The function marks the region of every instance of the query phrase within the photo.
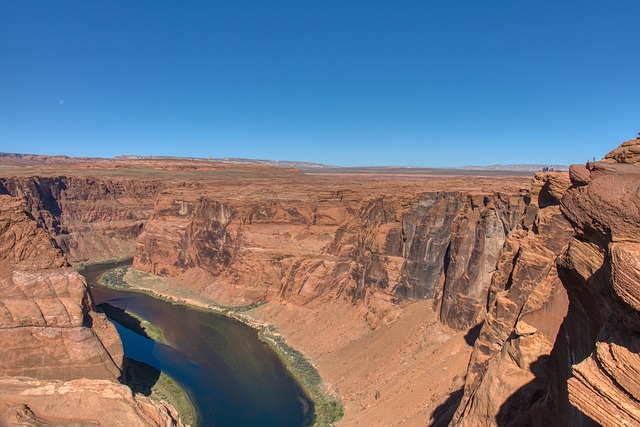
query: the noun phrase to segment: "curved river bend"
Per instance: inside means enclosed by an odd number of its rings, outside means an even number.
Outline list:
[[[109,269],[128,264],[120,263],[88,267],[81,272],[89,283],[96,304],[108,304],[135,314],[161,329],[168,344],[162,344],[145,337],[114,322],[123,341],[125,356],[152,366],[170,376],[186,391],[195,407],[199,427],[214,426],[307,426],[313,422],[314,414],[312,403],[298,384],[283,366],[275,353],[258,339],[257,331],[235,320],[209,312],[170,303],[139,293],[116,290],[99,285],[96,280]]]

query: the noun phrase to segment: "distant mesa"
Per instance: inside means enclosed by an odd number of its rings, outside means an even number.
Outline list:
[[[64,155],[58,155],[52,156],[46,155],[11,153],[0,153],[0,159],[8,160],[13,159],[38,163],[38,161],[44,162],[67,161],[76,162],[100,160],[127,161],[185,161],[247,165],[265,165],[286,168],[294,168],[307,173],[339,173],[406,174],[418,175],[423,174],[429,175],[438,174],[454,175],[458,174],[467,175],[474,171],[488,172],[492,174],[505,174],[528,175],[541,171],[567,171],[569,166],[553,164],[520,164],[468,165],[460,167],[395,166],[337,166],[311,162],[288,160],[273,160],[224,157],[222,158],[210,157],[151,156],[128,154],[115,156],[111,158],[71,157]]]
[[[460,169],[469,170],[493,170],[508,171],[531,172],[537,172],[545,170],[552,171],[566,171],[570,168],[566,165],[532,164],[495,164],[493,165],[478,166],[476,165],[469,165],[460,167]]]

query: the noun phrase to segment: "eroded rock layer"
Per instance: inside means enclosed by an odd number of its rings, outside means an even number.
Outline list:
[[[254,315],[282,325],[307,354],[314,355],[336,383],[347,383],[349,420],[365,424],[380,414],[372,409],[378,403],[400,401],[380,389],[367,398],[355,388],[356,365],[330,359],[358,353],[358,348],[386,349],[375,341],[401,342],[393,325],[412,325],[406,340],[413,356],[397,350],[402,366],[389,365],[395,378],[404,367],[425,360],[418,330],[438,337],[438,329],[414,307],[409,318],[401,318],[413,300],[432,299],[436,318],[453,330],[443,329],[442,335],[464,341],[454,330],[471,330],[464,338],[474,346],[465,377],[447,372],[449,398],[431,413],[433,424],[475,425],[638,425],[638,338],[640,330],[640,169],[637,165],[640,140],[630,140],[598,162],[572,166],[569,173],[537,173],[532,183],[519,178],[473,178],[396,175],[305,175],[297,171],[266,166],[181,161],[85,162],[64,174],[53,166],[37,172],[28,169],[0,179],[4,220],[0,237],[4,267],[3,322],[18,321],[23,328],[83,328],[94,333],[109,356],[114,354],[108,339],[101,337],[88,300],[72,296],[81,293],[80,285],[69,279],[60,286],[57,277],[68,273],[63,252],[75,262],[135,255],[134,268],[169,279],[170,286],[229,306],[269,301]],[[84,344],[85,368],[99,377],[114,375],[96,346]],[[32,367],[28,374],[44,379],[62,374],[31,358],[18,364]],[[307,338],[321,327],[325,344],[340,333],[339,346],[333,351]],[[72,356],[49,344],[55,364],[66,365]],[[341,317],[323,321],[324,307],[340,307]],[[450,357],[465,358],[467,353],[459,345]],[[347,326],[341,319],[366,323],[365,328]],[[298,323],[299,313],[311,313],[313,317]],[[34,343],[11,338],[16,345],[29,346]],[[413,421],[424,414],[413,407]],[[11,373],[11,361],[2,361]],[[385,360],[397,360],[385,353]]]
[[[45,426],[62,425],[80,420],[101,425],[137,425],[142,426],[177,425],[174,410],[141,397],[134,397],[129,388],[118,383],[121,373],[124,350],[115,328],[102,313],[95,312],[85,279],[68,265],[64,255],[46,231],[46,223],[37,221],[32,213],[32,207],[23,199],[0,195],[0,341],[4,347],[0,357],[0,424]]]
[[[47,244],[75,263],[134,256],[134,268],[168,278],[171,288],[196,299],[202,295],[224,305],[244,305],[259,301],[270,302],[254,315],[275,324],[288,333],[304,353],[318,356],[320,372],[332,379],[331,385],[344,385],[349,419],[363,426],[384,415],[380,422],[394,424],[408,417],[400,411],[404,383],[390,388],[383,387],[397,377],[410,379],[412,390],[428,383],[432,394],[410,406],[411,419],[422,424],[436,407],[436,400],[451,388],[450,380],[458,384],[469,349],[465,330],[484,318],[492,274],[506,238],[519,224],[527,203],[529,179],[520,177],[438,176],[414,174],[329,174],[305,175],[298,171],[261,165],[242,165],[184,160],[80,161],[59,165],[53,160],[40,165],[32,158],[23,167],[11,169],[0,181],[0,193],[21,203],[23,212]],[[363,348],[376,348],[390,374],[373,381],[365,378],[367,368],[352,369],[360,363],[340,364],[334,358],[360,357]],[[435,379],[438,368],[420,369],[437,352],[439,360],[455,360],[449,371]],[[361,393],[357,388],[361,381],[383,388],[377,393]],[[316,313],[298,328],[298,317],[286,313]],[[339,316],[324,321],[328,307],[341,307]],[[450,338],[457,348],[440,351],[439,346]],[[421,331],[427,331],[439,341],[427,345]],[[373,412],[363,409],[371,405],[369,398],[384,406]],[[383,344],[408,342],[406,350]],[[38,323],[58,313],[35,316]],[[306,339],[323,329],[321,340]],[[31,359],[26,366],[41,366]],[[434,324],[436,318],[450,327]],[[419,305],[411,305],[417,300],[429,300]],[[85,310],[85,321],[94,313]],[[335,346],[338,331],[344,334]]]
[[[626,142],[606,156],[604,161],[571,166],[568,180],[560,175],[537,175],[531,193],[532,199],[520,225],[507,238],[489,293],[489,308],[471,357],[462,399],[453,420],[454,425],[602,425],[609,426],[640,424],[639,376],[640,315],[640,169],[638,165],[640,138]]]
[[[462,401],[453,419],[454,425],[524,425],[532,423],[527,411],[546,391],[545,373],[547,361],[568,306],[567,294],[559,279],[555,263],[558,256],[564,249],[573,234],[573,229],[560,211],[560,196],[570,185],[568,173],[537,173],[532,185],[531,200],[519,226],[508,235],[493,277],[487,302],[488,312],[481,327],[470,361]]]
[[[0,178],[0,194],[4,193],[23,200],[29,213],[35,220],[38,226],[47,231],[71,262],[92,262],[133,256],[135,238],[139,235],[144,222],[150,214],[153,204],[154,196],[162,187],[162,183],[148,180],[140,180],[124,177],[117,179],[101,178],[98,173],[96,177],[54,176],[19,176],[8,178]]]
[[[277,197],[255,194],[232,198],[222,194],[163,194],[156,203],[153,214],[138,239],[134,268],[158,275],[175,277],[197,269],[207,276],[208,287],[197,291],[211,294],[218,299],[227,297],[231,303],[246,303],[277,298],[300,305],[322,299],[345,298],[355,303],[363,303],[371,309],[372,322],[397,317],[396,302],[409,298],[430,299],[438,295],[437,303],[442,305],[441,318],[447,324],[462,329],[477,323],[482,315],[492,272],[504,240],[522,211],[524,204],[519,194],[447,192],[428,192],[417,195],[385,193],[363,200],[337,190],[319,189],[313,193]]]
[[[636,164],[640,140],[631,140],[607,155],[605,161],[612,158],[622,164],[599,162],[587,164],[588,179],[574,182],[574,186],[566,193],[562,201],[563,211],[575,226],[577,234],[574,239],[576,247],[583,246],[590,248],[591,256],[577,251],[568,252],[560,264],[566,285],[575,307],[575,321],[567,321],[562,330],[566,336],[575,336],[578,340],[575,344],[559,340],[558,357],[566,366],[571,363],[571,376],[568,380],[568,401],[582,413],[602,425],[640,425],[640,377],[638,371],[640,364],[640,306],[638,302],[640,295],[640,168]],[[576,355],[585,356],[577,360]]]
[[[181,425],[175,409],[165,404],[156,402],[140,394],[132,394],[131,389],[126,386],[105,380],[85,379],[77,379],[64,382],[35,380],[22,377],[18,378],[0,378],[0,425],[19,426],[47,427],[70,426],[98,426],[147,427],[151,426],[164,427],[173,427]]]

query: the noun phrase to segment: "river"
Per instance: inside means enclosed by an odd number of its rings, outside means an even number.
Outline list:
[[[306,426],[312,423],[314,416],[312,403],[272,350],[258,339],[257,331],[238,321],[206,311],[174,304],[140,293],[116,290],[99,285],[96,280],[106,271],[126,264],[116,264],[92,266],[81,271],[89,283],[96,304],[108,304],[141,317],[162,330],[166,344],[154,341],[124,327],[112,319],[121,337],[126,357],[148,364],[173,378],[188,394],[196,410],[199,427],[254,426]]]

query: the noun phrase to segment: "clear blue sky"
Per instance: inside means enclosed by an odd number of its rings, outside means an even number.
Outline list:
[[[56,1],[0,0],[0,151],[108,157],[121,154],[232,157],[300,160],[339,165],[404,165],[447,166],[502,163],[576,163],[601,156],[640,130],[640,0],[568,0],[308,1]]]

